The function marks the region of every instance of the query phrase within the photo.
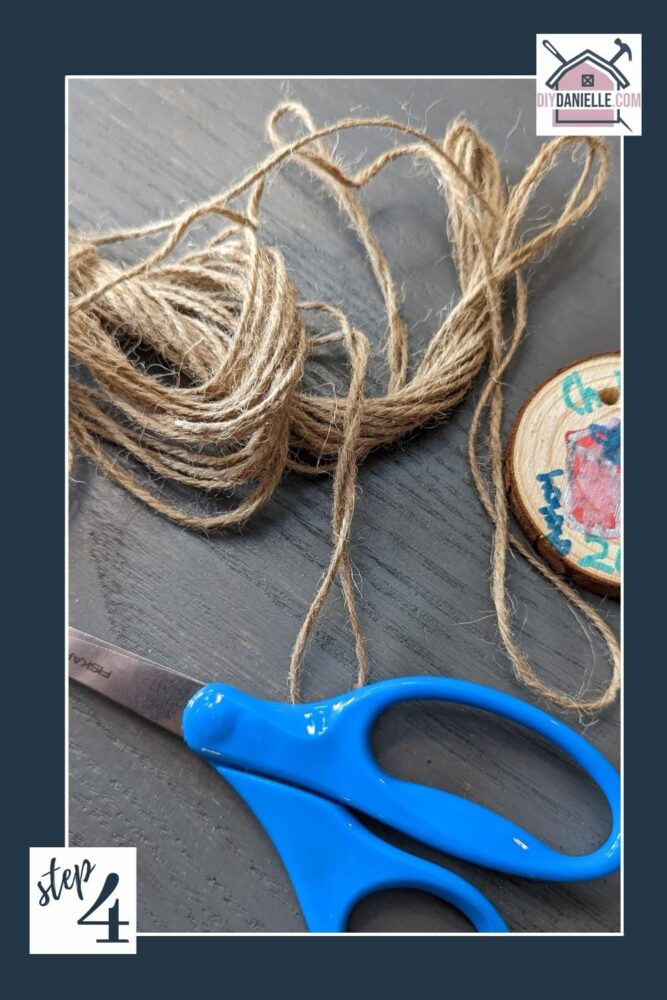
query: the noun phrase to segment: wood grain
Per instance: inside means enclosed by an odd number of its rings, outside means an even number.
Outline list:
[[[269,504],[243,531],[206,538],[188,534],[150,512],[79,460],[72,476],[70,511],[70,624],[205,679],[222,679],[260,696],[283,698],[291,645],[329,555],[330,482],[287,476]],[[534,86],[530,81],[78,80],[69,83],[69,168],[71,224],[89,229],[146,222],[213,193],[268,151],[262,127],[269,110],[286,92],[304,101],[321,123],[360,109],[402,117],[442,134],[453,115],[466,113],[500,152],[508,179],[516,180],[539,147],[534,131]],[[125,844],[138,846],[140,931],[293,932],[305,927],[278,855],[244,805],[216,775],[176,740],[85,691],[72,687],[70,701],[70,842],[77,844]],[[444,423],[364,462],[352,544],[373,679],[419,673],[461,676],[521,695],[497,641],[488,588],[490,526],[474,494],[464,452],[473,397]],[[605,805],[577,770],[508,724],[441,704],[397,708],[380,720],[374,739],[380,761],[398,775],[475,797],[567,850],[584,851],[602,840],[608,819]],[[530,335],[507,376],[507,430],[525,396],[550,372],[583,354],[617,349],[619,324],[619,198],[616,140],[611,142],[614,170],[603,201],[581,228],[569,234],[531,276]],[[281,246],[301,296],[336,302],[378,345],[385,331],[380,300],[356,243],[331,204],[296,167],[289,166],[267,192],[265,239]],[[380,239],[405,293],[405,312],[415,353],[424,348],[439,312],[458,294],[437,193],[424,177],[400,163],[390,168],[365,195]],[[461,872],[487,893],[515,931],[615,931],[619,925],[619,878],[569,886],[531,882],[468,866],[387,834],[394,841]],[[573,690],[603,682],[605,662],[567,608],[524,566],[513,560],[509,577],[522,644],[548,682]],[[351,921],[352,931],[466,930],[464,918],[428,896],[387,892],[360,903]],[[338,693],[351,685],[355,661],[341,599],[330,601],[306,657],[305,698]],[[619,719],[616,707],[588,729],[588,737],[617,765],[619,761]],[[566,163],[545,180],[529,224],[565,197],[572,166]],[[387,138],[365,134],[342,136],[339,150],[349,158],[373,154]],[[315,376],[335,380],[345,367],[332,349]],[[384,384],[383,360],[376,352],[369,389]],[[602,600],[598,603],[612,625],[618,622],[618,606]]]

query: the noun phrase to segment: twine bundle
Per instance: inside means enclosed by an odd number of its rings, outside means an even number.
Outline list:
[[[372,450],[394,442],[424,424],[442,418],[466,396],[486,361],[488,372],[469,432],[469,459],[476,490],[494,526],[490,583],[501,637],[519,680],[561,708],[593,713],[612,703],[619,689],[620,661],[618,643],[602,617],[509,530],[503,475],[501,428],[503,375],[525,331],[527,293],[522,268],[543,254],[564,230],[582,218],[598,200],[607,178],[608,154],[603,140],[584,138],[581,171],[559,215],[528,240],[518,232],[535,190],[564,148],[582,140],[564,136],[544,144],[518,184],[506,193],[496,155],[471,125],[457,119],[439,143],[424,132],[388,118],[352,118],[318,129],[302,105],[289,101],[276,108],[267,124],[274,152],[225,192],[165,223],[101,236],[73,235],[70,242],[70,350],[75,362],[69,393],[71,443],[101,467],[107,475],[157,512],[188,528],[206,531],[240,524],[268,500],[286,469],[309,474],[333,473],[332,556],[295,642],[289,672],[290,697],[298,701],[303,650],[335,579],[340,582],[356,644],[358,685],[367,679],[367,659],[351,573],[350,540],[358,462]],[[364,247],[386,307],[388,383],[384,396],[369,398],[363,392],[370,347],[365,336],[351,326],[341,311],[323,302],[300,302],[280,252],[258,241],[259,209],[266,179],[284,163],[295,160],[326,185]],[[411,377],[407,332],[399,311],[399,297],[385,257],[357,193],[388,164],[406,155],[428,164],[442,193],[462,296],[433,335]],[[608,647],[611,677],[600,696],[571,695],[553,689],[537,676],[513,637],[505,583],[507,547],[511,544],[600,631]],[[346,397],[307,393],[302,384],[305,366],[320,344],[341,340],[349,358],[350,380]],[[362,127],[387,129],[402,140],[362,169],[350,171],[330,150],[326,137]],[[164,481],[184,484],[206,495],[231,490],[241,495],[233,510],[199,514],[152,488],[147,473]],[[161,246],[134,266],[122,267],[99,256],[103,245],[165,232]],[[212,215],[224,219],[223,230],[194,251],[174,253],[196,222]],[[335,333],[308,335],[303,318],[308,310],[324,312],[335,321]],[[155,354],[171,377],[156,377],[135,361],[136,345]],[[515,303],[511,332],[504,336],[502,304],[506,283],[514,284]],[[286,142],[277,127],[286,114],[296,119],[305,132]],[[480,440],[485,416],[488,422],[488,443]]]

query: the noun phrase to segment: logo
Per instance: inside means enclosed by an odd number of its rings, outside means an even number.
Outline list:
[[[136,954],[136,848],[116,848],[42,847],[30,849],[29,911],[30,915],[30,954]]]
[[[564,34],[560,35],[537,35],[536,78],[536,135],[610,135],[641,136],[642,121],[641,62],[641,34],[619,36],[598,34],[588,35]]]
[[[77,666],[81,666],[85,669],[98,674],[107,680],[111,675],[111,671],[94,661],[70,652],[69,655],[69,661]]]

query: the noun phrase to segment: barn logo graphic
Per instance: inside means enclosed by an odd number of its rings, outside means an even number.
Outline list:
[[[641,35],[537,35],[536,88],[536,130],[538,135],[641,135]]]

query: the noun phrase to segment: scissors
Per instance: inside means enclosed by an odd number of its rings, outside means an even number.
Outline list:
[[[493,905],[471,884],[451,871],[392,846],[370,832],[349,810],[354,809],[428,845],[472,863],[514,875],[536,879],[566,882],[604,877],[620,867],[620,783],[617,771],[583,737],[549,714],[507,694],[464,680],[418,676],[382,681],[322,702],[295,705],[259,700],[223,683],[203,683],[70,627],[69,632],[69,676],[182,738],[190,749],[207,761],[246,802],[273,841],[288,873],[310,932],[342,932],[355,905],[367,895],[388,888],[412,888],[432,893],[458,908],[480,932],[505,932],[509,929]],[[418,699],[440,700],[486,710],[533,730],[568,754],[599,785],[611,809],[611,830],[604,844],[584,856],[564,855],[497,813],[454,794],[398,779],[381,770],[371,751],[370,735],[377,718],[395,703]]]

